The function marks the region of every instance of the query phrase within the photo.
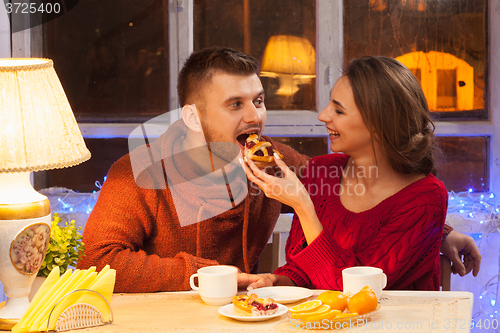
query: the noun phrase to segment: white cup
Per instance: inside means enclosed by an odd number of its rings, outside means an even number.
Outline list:
[[[232,302],[232,298],[236,295],[238,290],[237,283],[237,277],[238,271],[236,267],[221,265],[217,265],[215,266],[209,266],[198,269],[197,273],[190,276],[190,285],[193,290],[198,290],[201,297],[204,302],[209,305],[224,305]],[[198,277],[198,286],[195,285],[194,281],[194,277]]]
[[[386,287],[387,283],[387,277],[380,268],[365,266],[357,266],[353,267],[347,268],[342,271],[343,283],[343,291],[352,293],[353,295],[361,290],[363,287],[368,286],[374,290],[378,300],[382,294],[382,290]]]

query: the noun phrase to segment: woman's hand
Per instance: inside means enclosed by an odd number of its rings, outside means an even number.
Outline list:
[[[322,232],[323,227],[318,218],[312,201],[306,189],[302,183],[280,158],[275,153],[274,157],[276,164],[281,170],[284,176],[280,178],[270,175],[261,170],[249,159],[245,157],[245,161],[242,165],[247,175],[248,179],[255,183],[264,193],[268,197],[279,201],[293,208],[299,218],[307,243],[310,244]]]
[[[297,177],[295,173],[289,169],[287,165],[275,154],[274,157],[276,164],[281,170],[284,176],[280,178],[268,174],[263,170],[259,169],[252,160],[245,157],[245,161],[242,165],[247,175],[248,179],[255,183],[264,193],[268,197],[279,201],[297,210],[305,203],[307,203],[311,201],[308,193],[302,183]]]

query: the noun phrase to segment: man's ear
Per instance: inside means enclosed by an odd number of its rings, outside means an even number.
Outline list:
[[[181,114],[181,116],[186,126],[191,130],[195,132],[203,133],[203,132],[198,112],[196,107],[194,103],[189,105],[185,105],[182,109]]]

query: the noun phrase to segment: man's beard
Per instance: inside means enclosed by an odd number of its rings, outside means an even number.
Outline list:
[[[200,117],[203,131],[206,142],[209,150],[212,155],[212,159],[214,164],[213,166],[215,170],[223,167],[229,163],[233,162],[241,151],[239,146],[237,143],[224,141],[221,135],[210,127],[202,117]]]

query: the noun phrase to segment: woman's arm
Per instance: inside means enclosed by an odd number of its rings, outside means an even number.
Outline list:
[[[383,269],[388,278],[388,288],[396,289],[408,286],[424,276],[429,270],[430,265],[435,265],[438,259],[444,221],[446,214],[446,194],[439,190],[416,194],[408,199],[408,203],[401,206],[392,212],[382,226],[365,224],[363,232],[374,236],[369,241],[349,249],[344,249],[329,230],[325,229],[312,243],[304,247],[299,239],[301,235],[300,230],[294,230],[296,240],[294,246],[287,249],[287,265],[274,273],[284,274],[293,278],[297,266],[310,279],[313,286],[320,289],[342,289],[342,270],[347,267],[358,266],[375,266]],[[291,271],[287,266],[292,267]]]
[[[299,217],[308,244],[312,243],[320,234],[323,230],[323,226],[319,220],[315,211],[314,205],[306,189],[295,173],[291,171],[283,161],[275,153],[275,161],[278,167],[282,170],[284,177],[280,178],[270,175],[259,169],[253,162],[245,157],[245,161],[242,165],[249,179],[261,188],[267,197],[277,200],[293,208],[295,212]]]

